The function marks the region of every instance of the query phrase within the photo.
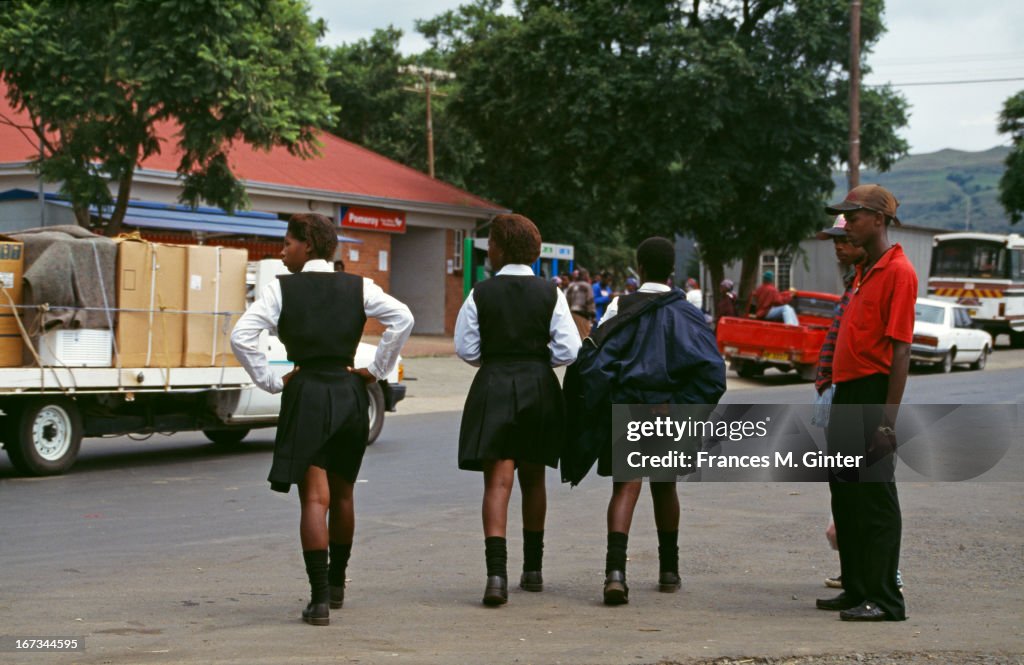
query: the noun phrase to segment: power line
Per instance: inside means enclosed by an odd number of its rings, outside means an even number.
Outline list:
[[[990,83],[1020,81],[1024,81],[1024,77],[1013,77],[1009,78],[1002,78],[982,79],[966,80],[932,81],[897,83],[876,84],[866,85],[865,87],[879,88],[888,86],[893,87],[932,86],[973,84]]]

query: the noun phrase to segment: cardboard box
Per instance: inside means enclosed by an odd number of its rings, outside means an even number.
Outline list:
[[[0,285],[10,298],[0,293],[0,367],[16,367],[22,365],[23,341],[15,315],[15,311],[11,306],[11,300],[16,305],[22,304],[23,277],[24,271],[24,243],[5,236],[0,236]],[[17,312],[22,315],[23,310]]]
[[[230,334],[234,325],[245,309],[247,254],[245,249],[198,245],[187,247],[186,296],[186,308],[188,312],[185,323],[184,367],[239,366],[238,362],[230,348]]]
[[[126,239],[120,242],[118,249],[117,284],[117,306],[122,310],[119,314],[116,332],[116,347],[122,367],[181,367],[184,342],[184,330],[186,247]]]

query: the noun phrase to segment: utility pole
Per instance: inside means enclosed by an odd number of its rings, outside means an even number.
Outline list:
[[[849,165],[848,184],[850,190],[859,185],[860,153],[860,124],[859,109],[860,87],[860,32],[861,0],[851,0],[850,7],[850,72],[849,95]]]
[[[417,93],[424,92],[426,104],[426,133],[428,161],[428,173],[431,178],[435,178],[433,133],[432,124],[432,95],[443,97],[447,95],[432,90],[432,83],[436,81],[451,80],[455,78],[455,74],[451,72],[413,65],[406,65],[399,68],[399,73],[412,74],[420,77],[422,82],[413,87],[405,87],[404,90]]]

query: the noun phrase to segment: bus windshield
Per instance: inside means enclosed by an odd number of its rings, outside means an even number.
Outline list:
[[[1007,263],[1007,250],[1002,243],[983,240],[965,240],[941,241],[934,249],[932,256],[931,277],[996,278],[1008,278]]]

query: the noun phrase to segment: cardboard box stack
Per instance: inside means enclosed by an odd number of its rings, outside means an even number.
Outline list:
[[[19,306],[22,302],[22,279],[24,271],[24,246],[22,242],[0,235],[0,285],[12,299],[0,292],[0,367],[16,367],[22,364],[23,341],[11,302]]]
[[[229,344],[231,330],[245,308],[247,252],[243,249],[208,246],[188,246],[187,251],[187,272],[186,308],[188,312],[185,323],[184,367],[217,366],[239,366]]]
[[[117,295],[120,311],[116,333],[117,349],[122,367],[192,367],[238,365],[228,344],[231,329],[245,307],[245,281],[247,254],[246,250],[204,246],[186,246],[162,244],[126,239],[119,245]]]

